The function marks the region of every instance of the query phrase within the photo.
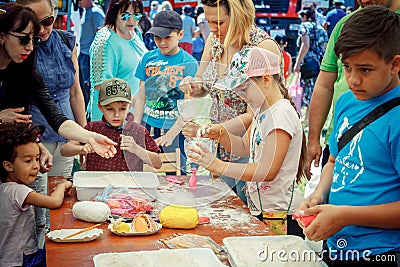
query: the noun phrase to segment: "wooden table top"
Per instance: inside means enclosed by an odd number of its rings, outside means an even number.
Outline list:
[[[217,180],[211,183],[209,178],[198,177],[198,190],[192,191],[196,198],[199,216],[208,216],[211,220],[209,224],[199,225],[194,229],[188,230],[162,228],[158,233],[146,236],[119,236],[112,233],[107,227],[108,222],[99,227],[105,231],[103,235],[97,239],[89,242],[71,243],[57,243],[47,238],[46,245],[47,267],[77,266],[81,267],[88,266],[94,266],[93,258],[96,254],[114,252],[124,252],[146,250],[156,250],[167,247],[158,240],[173,236],[176,233],[189,233],[209,236],[220,245],[223,245],[222,241],[225,237],[234,236],[248,236],[271,235],[264,224],[254,217],[250,215],[248,209],[239,198],[230,191],[226,184]],[[64,202],[61,208],[50,211],[50,224],[51,230],[78,228],[86,228],[94,224],[73,218],[72,209],[73,205],[77,202],[76,191],[73,187],[71,194],[65,197]],[[49,177],[49,189],[53,188],[64,177]],[[226,253],[221,253],[218,257],[223,263],[228,264]],[[206,198],[207,193],[211,189],[212,195],[219,190],[219,195],[218,199],[214,199],[210,194]],[[185,181],[183,188],[187,187],[188,177],[178,177],[179,180]],[[169,184],[165,181],[165,177],[159,177],[162,186]],[[166,204],[156,203],[156,207],[160,208]],[[172,188],[178,188],[178,186],[173,186]]]

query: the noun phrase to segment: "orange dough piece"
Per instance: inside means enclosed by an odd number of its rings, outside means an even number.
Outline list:
[[[150,227],[146,219],[147,218],[141,217],[137,217],[134,221],[134,227],[136,232],[145,232],[150,229]]]

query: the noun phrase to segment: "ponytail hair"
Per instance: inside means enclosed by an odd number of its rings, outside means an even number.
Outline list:
[[[302,132],[302,144],[301,153],[298,166],[298,170],[296,176],[296,182],[299,183],[301,179],[302,176],[306,177],[305,172],[306,159],[307,155],[306,139],[305,134],[303,129]],[[295,109],[298,116],[300,119],[300,115],[297,111],[297,109],[294,102],[289,94],[287,89],[283,81],[282,75],[278,74],[274,75],[273,74],[273,78],[277,83],[279,87],[280,91],[282,95],[285,99],[289,100],[294,109]]]

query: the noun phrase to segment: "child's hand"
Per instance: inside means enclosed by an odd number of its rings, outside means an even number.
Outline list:
[[[187,154],[187,157],[190,158],[191,162],[199,165],[207,169],[209,167],[210,167],[214,160],[217,160],[213,154],[204,146],[199,143],[196,143],[196,147],[189,147],[189,150],[192,152]]]
[[[43,173],[49,172],[52,168],[53,162],[52,164],[53,157],[51,153],[40,143],[39,142],[40,153],[41,151],[40,160],[40,172]]]
[[[186,76],[180,83],[178,87],[178,88],[186,94],[189,95],[201,95],[203,92],[203,82],[201,78],[196,77]]]
[[[156,144],[159,146],[163,146],[167,147],[171,145],[175,137],[171,136],[168,135],[168,133],[164,135],[159,137],[160,138],[155,139]]]
[[[197,124],[192,122],[189,122],[185,124],[182,129],[182,134],[186,137],[184,138],[197,137],[197,132],[200,128],[201,127]]]
[[[139,146],[135,141],[133,137],[124,135],[121,135],[121,147],[120,145],[121,150],[127,150],[132,153],[136,153],[135,152],[139,147]]]
[[[217,139],[219,138],[221,134],[221,130],[223,129],[221,124],[209,124],[207,125],[202,127],[198,130],[197,135],[197,136],[202,137],[213,139]]]
[[[65,192],[67,193],[72,186],[72,183],[69,181],[63,181],[58,184],[57,185],[55,190],[60,189]]]
[[[297,209],[297,213],[298,213],[303,216],[302,212],[299,211],[304,210],[313,207],[317,205],[325,203],[324,202],[324,196],[318,193],[314,192],[309,196],[301,203]]]
[[[81,150],[80,154],[82,155],[86,155],[90,153],[93,153],[94,151],[91,146],[91,145],[87,143],[88,144],[83,145],[80,150]]]
[[[295,214],[293,215],[297,217],[315,215],[307,211],[307,214],[305,214],[305,210],[309,210],[310,208],[320,204],[323,204],[324,202],[324,198],[322,195],[315,192],[309,196],[301,203],[297,209]],[[301,228],[302,226],[303,230],[306,226],[302,224],[300,220],[297,220],[298,223]]]
[[[308,215],[315,214],[317,215],[310,225],[304,229],[304,233],[309,240],[316,241],[325,240],[339,231],[345,226],[346,226],[345,219],[341,211],[342,207],[338,206],[329,205],[329,204],[315,206],[304,211],[304,215]]]

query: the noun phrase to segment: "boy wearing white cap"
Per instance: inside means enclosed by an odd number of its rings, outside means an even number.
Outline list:
[[[219,139],[221,144],[233,154],[242,157],[249,157],[249,164],[226,162],[216,158],[203,146],[198,144],[198,148],[191,149],[192,153],[188,155],[192,162],[204,167],[214,173],[218,173],[234,178],[246,181],[246,192],[250,213],[262,220],[269,225],[270,230],[278,234],[288,234],[304,236],[301,229],[291,216],[304,198],[297,185],[303,173],[304,162],[303,158],[304,154],[303,132],[298,113],[279,74],[280,70],[279,56],[265,49],[255,47],[237,52],[233,57],[230,64],[227,77],[214,85],[221,90],[233,90],[250,105],[254,112],[254,117],[251,126],[244,136],[236,136],[224,129],[221,124],[213,124],[204,129],[203,136],[215,139]]]
[[[101,133],[117,143],[117,152],[114,157],[109,159],[103,158],[94,153],[89,145],[80,143],[74,141],[70,141],[61,148],[61,154],[64,156],[87,155],[86,166],[86,170],[95,171],[143,171],[143,162],[156,168],[160,168],[162,164],[161,159],[158,153],[160,150],[154,140],[143,126],[133,121],[133,114],[129,112],[129,108],[131,101],[131,90],[129,84],[123,80],[118,78],[112,78],[105,81],[100,85],[98,106],[103,115],[102,120],[90,122],[84,128],[94,132]]]

